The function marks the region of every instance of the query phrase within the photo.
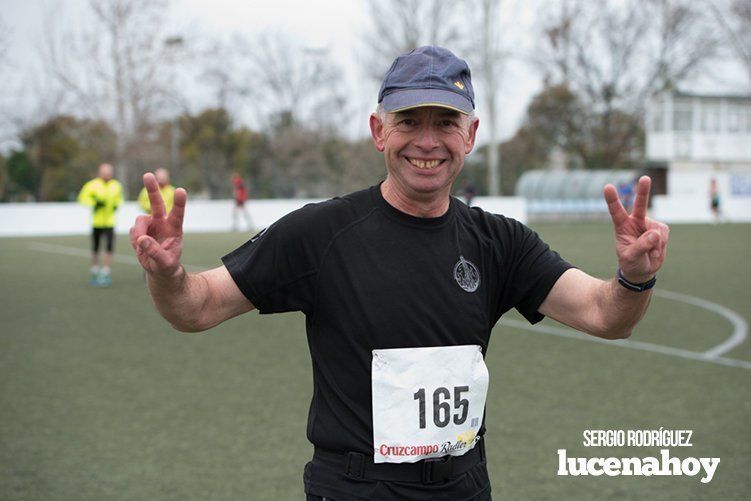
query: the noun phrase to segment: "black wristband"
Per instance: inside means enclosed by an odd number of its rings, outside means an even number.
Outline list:
[[[656,282],[656,274],[653,278],[646,282],[638,284],[629,281],[623,277],[620,267],[617,270],[617,277],[618,283],[627,289],[636,292],[642,292],[653,288]]]

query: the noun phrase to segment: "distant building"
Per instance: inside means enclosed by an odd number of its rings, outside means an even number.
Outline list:
[[[668,215],[667,219],[699,221],[708,220],[711,216],[709,201],[710,180],[716,179],[723,208],[728,220],[751,220],[751,95],[702,95],[674,92],[657,95],[649,103],[646,120],[646,155],[648,170],[657,185],[656,193],[666,193],[666,197],[655,201],[658,212]]]
[[[646,156],[649,161],[669,164],[671,168],[688,169],[700,166],[718,166],[751,165],[751,96],[710,96],[675,93],[658,95],[649,104],[647,117]]]

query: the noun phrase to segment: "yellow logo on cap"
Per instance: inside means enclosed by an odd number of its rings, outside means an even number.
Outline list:
[[[454,84],[457,87],[462,90],[464,90],[465,87],[462,82],[458,81],[455,81]]]

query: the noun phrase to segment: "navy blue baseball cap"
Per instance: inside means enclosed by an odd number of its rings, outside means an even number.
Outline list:
[[[378,101],[386,112],[397,112],[424,106],[435,106],[451,109],[469,115],[474,109],[474,95],[471,79],[471,73],[467,63],[453,54],[450,50],[436,46],[423,46],[397,57],[386,74],[379,93]]]

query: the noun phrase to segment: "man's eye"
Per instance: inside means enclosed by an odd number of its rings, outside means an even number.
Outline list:
[[[447,128],[455,127],[457,124],[455,121],[451,120],[444,120],[440,122],[439,121],[439,125],[442,127]]]
[[[403,131],[410,130],[414,129],[417,125],[417,121],[413,119],[408,118],[404,119],[396,121],[396,128]]]

